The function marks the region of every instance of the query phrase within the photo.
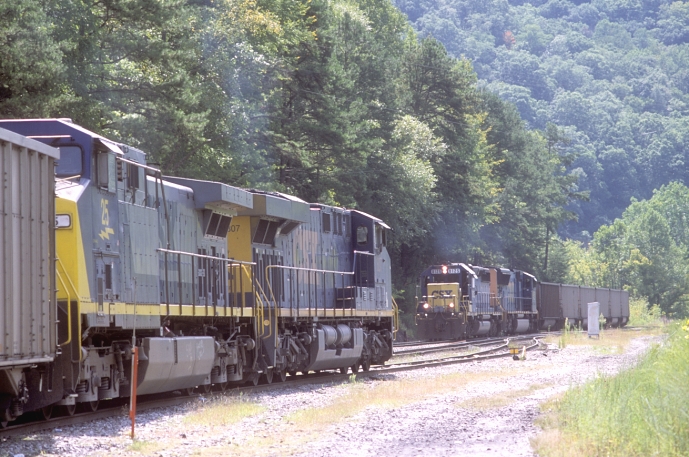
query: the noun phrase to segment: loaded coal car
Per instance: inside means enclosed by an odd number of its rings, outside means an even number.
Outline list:
[[[540,321],[540,328],[544,330],[559,330],[563,328],[566,322],[572,327],[588,328],[588,303],[596,302],[600,303],[600,311],[606,321],[605,325],[612,327],[623,327],[627,324],[629,317],[629,293],[624,290],[549,283],[540,283],[538,288]]]
[[[374,217],[361,212],[310,204],[290,196],[245,190],[220,183],[163,176],[160,171],[148,165],[144,151],[111,141],[63,119],[41,120],[2,120],[0,126],[23,136],[47,157],[60,157],[48,184],[20,188],[22,195],[40,192],[55,204],[55,214],[42,233],[21,225],[21,231],[32,235],[32,245],[48,256],[53,238],[56,248],[55,263],[48,257],[38,273],[26,270],[20,278],[55,278],[54,284],[42,286],[45,291],[58,290],[50,304],[23,319],[28,323],[42,318],[55,334],[7,322],[15,338],[48,339],[25,355],[14,348],[8,355],[29,360],[8,371],[0,368],[5,380],[0,389],[5,422],[31,410],[41,409],[47,418],[55,405],[72,415],[78,406],[94,411],[102,400],[130,395],[132,346],[136,344],[141,355],[136,382],[138,394],[227,387],[228,383],[272,381],[274,373],[283,381],[287,372],[333,369],[344,371],[381,363],[391,357],[395,315],[390,290],[390,263],[385,244],[386,224]],[[8,235],[2,241],[5,250],[17,240]],[[11,316],[10,303],[4,302],[2,316]],[[15,204],[27,211],[30,206],[22,201]]]
[[[418,338],[428,340],[465,338],[474,336],[522,333],[537,329],[536,278],[522,271],[502,268],[474,266],[460,263],[450,263],[430,266],[420,276],[417,288],[417,304],[416,321]]]

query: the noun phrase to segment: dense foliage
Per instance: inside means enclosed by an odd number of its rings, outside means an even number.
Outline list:
[[[649,306],[657,305],[663,313],[679,316],[689,316],[689,269],[685,260],[689,257],[689,223],[686,212],[689,207],[689,189],[680,183],[672,183],[654,192],[652,199],[641,201],[633,201],[620,218],[610,225],[601,227],[594,235],[592,244],[585,249],[579,242],[569,241],[566,246],[570,265],[567,281],[594,286],[626,288],[634,295],[647,298]]]
[[[165,172],[291,193],[308,200],[359,208],[385,219],[394,229],[391,245],[396,287],[413,292],[408,286],[427,263],[447,259],[501,264],[538,272],[547,269],[548,246],[560,223],[571,216],[564,208],[575,196],[575,178],[564,171],[571,157],[563,152],[562,132],[552,126],[543,132],[527,130],[514,107],[478,88],[476,75],[468,60],[452,58],[434,38],[418,39],[406,19],[388,0],[174,0],[156,1],[134,0],[19,0],[0,4],[0,117],[69,117],[82,126],[142,148]]]
[[[689,3],[669,0],[487,0],[394,0],[422,36],[433,36],[444,44],[452,56],[464,56],[472,62],[482,86],[516,105],[522,117],[534,128],[545,129],[549,121],[559,126],[570,140],[567,150],[577,156],[568,168],[579,177],[578,190],[590,192],[590,202],[576,202],[571,208],[580,216],[560,230],[561,235],[586,241],[601,225],[612,223],[628,206],[632,197],[639,199],[650,198],[654,189],[673,181],[688,182],[689,119],[686,115],[689,107]]]

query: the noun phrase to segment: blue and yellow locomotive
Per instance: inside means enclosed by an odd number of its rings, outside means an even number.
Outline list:
[[[455,339],[477,336],[492,336],[527,332],[535,330],[538,322],[536,280],[534,276],[522,271],[502,268],[473,266],[461,263],[448,263],[429,267],[420,274],[417,290],[417,309],[416,314],[417,336],[421,340]]]
[[[139,394],[180,390],[225,388],[228,383],[285,380],[287,373],[327,370],[357,371],[391,358],[396,315],[391,293],[390,260],[385,246],[387,226],[380,220],[363,212],[304,202],[288,195],[241,189],[221,183],[166,176],[147,164],[145,152],[109,140],[63,119],[41,120],[1,120],[0,127],[59,149],[55,188],[56,288],[58,343],[49,363],[21,369],[26,392],[0,388],[0,422],[12,420],[25,411],[42,409],[47,416],[56,404],[73,413],[77,404],[95,410],[99,401],[130,395],[132,345],[138,346],[141,356],[136,383]],[[34,395],[40,389],[32,370],[50,372],[39,379],[50,379],[51,395]],[[3,397],[8,405],[22,404],[22,408],[2,408]]]

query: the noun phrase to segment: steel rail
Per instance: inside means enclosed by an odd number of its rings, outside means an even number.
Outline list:
[[[408,346],[400,350],[394,350],[393,353],[396,356],[414,354],[421,354],[439,352],[445,351],[457,348],[476,346],[480,347],[492,344],[509,339],[521,339],[535,337],[543,337],[547,335],[543,333],[538,333],[534,334],[513,335],[506,337],[497,337],[457,341],[450,343],[446,341],[433,343],[419,344],[415,346],[421,346],[417,349],[407,349],[407,347],[414,347],[412,346]],[[395,348],[399,347],[396,344]]]

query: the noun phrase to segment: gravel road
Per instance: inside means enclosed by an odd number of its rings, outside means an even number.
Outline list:
[[[588,346],[570,345],[560,351],[552,346],[552,350],[528,353],[526,360],[501,359],[387,375],[352,384],[320,386],[285,387],[278,391],[245,396],[244,400],[258,403],[264,410],[234,424],[222,427],[191,424],[184,418],[211,399],[201,399],[175,408],[142,412],[137,419],[137,442],[133,445],[128,436],[130,425],[126,416],[112,418],[40,433],[22,438],[12,437],[0,443],[0,457],[45,455],[74,456],[146,455],[155,457],[233,455],[320,457],[352,456],[400,457],[421,455],[444,456],[466,455],[479,456],[534,456],[529,440],[539,432],[534,420],[538,416],[541,403],[573,386],[600,375],[613,374],[634,364],[651,345],[660,341],[659,337],[641,337],[631,341],[624,353],[615,353]],[[313,409],[315,424],[329,405],[344,404],[364,389],[374,394],[387,385],[398,390],[399,401],[393,405],[356,409],[341,420],[327,419],[314,429],[301,422],[294,423],[295,412]],[[423,395],[408,389],[410,385],[429,386]]]

